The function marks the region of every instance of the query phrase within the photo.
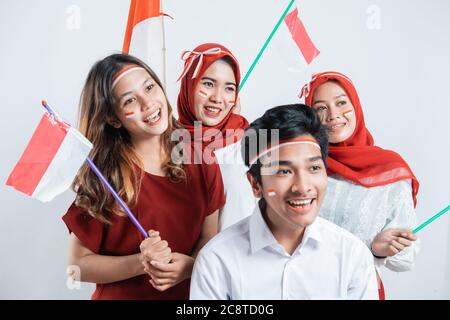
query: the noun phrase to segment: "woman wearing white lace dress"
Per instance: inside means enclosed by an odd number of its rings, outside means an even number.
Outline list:
[[[384,266],[394,271],[406,271],[412,269],[418,249],[417,237],[410,231],[418,224],[414,208],[415,208],[419,183],[406,162],[397,153],[375,146],[373,138],[364,123],[364,118],[360,102],[355,87],[349,78],[339,72],[323,72],[313,76],[312,81],[303,87],[301,95],[305,97],[306,104],[317,110],[323,123],[329,127],[330,142],[328,164],[329,180],[327,194],[321,212],[321,216],[348,230],[360,238],[371,249],[378,267]],[[380,280],[380,297],[385,298]]]

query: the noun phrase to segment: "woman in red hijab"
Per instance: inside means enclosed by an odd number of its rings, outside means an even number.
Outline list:
[[[317,111],[323,124],[328,126],[330,143],[327,164],[329,179],[327,194],[321,210],[321,215],[353,233],[365,242],[372,251],[378,267],[383,265],[394,271],[406,271],[412,268],[418,250],[417,237],[410,231],[418,224],[415,212],[416,200],[419,185],[418,181],[404,159],[394,151],[386,150],[374,145],[374,139],[365,125],[363,112],[357,92],[351,80],[346,76],[337,72],[323,72],[313,75],[311,82],[303,87],[301,96],[305,96],[305,103]]]
[[[216,43],[206,43],[198,46],[191,51],[185,51],[181,58],[186,62],[180,77],[181,85],[177,103],[179,121],[189,133],[190,142],[193,147],[196,163],[217,161],[220,165],[227,201],[219,216],[219,229],[221,230],[231,225],[245,217],[252,212],[255,205],[255,200],[251,189],[246,179],[246,174],[247,169],[240,155],[240,140],[249,124],[247,120],[239,114],[238,92],[240,83],[240,70],[238,61],[232,53],[225,47]],[[200,162],[198,155],[201,155]]]

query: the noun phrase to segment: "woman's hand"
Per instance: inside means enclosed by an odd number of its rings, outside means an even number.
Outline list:
[[[398,253],[411,245],[413,241],[417,240],[417,236],[412,233],[411,230],[403,229],[386,229],[379,233],[375,238],[372,243],[371,249],[373,254],[378,257],[389,257],[394,255]]]
[[[194,258],[183,254],[177,253],[171,253],[171,262],[167,263],[156,261],[144,262],[145,266],[144,271],[148,273],[151,278],[150,282],[154,288],[160,291],[164,291],[191,277],[193,267],[194,263]]]
[[[145,261],[149,262],[152,261],[157,261],[165,263],[169,263],[171,258],[171,249],[168,245],[167,241],[161,239],[158,231],[151,230],[148,232],[150,237],[141,242],[140,246],[141,254],[141,261],[146,267]]]

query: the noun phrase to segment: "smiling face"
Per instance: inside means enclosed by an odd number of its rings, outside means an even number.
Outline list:
[[[202,121],[203,125],[210,126],[214,126],[220,123],[227,115],[235,104],[236,94],[236,79],[232,67],[224,61],[218,60],[211,64],[202,75],[194,90],[194,97],[195,115],[197,120]]]
[[[162,89],[145,69],[138,69],[123,76],[117,83],[113,91],[116,102],[116,108],[115,113],[120,122],[116,127],[123,126],[129,133],[133,139],[147,138],[151,136],[158,136],[164,133],[168,127],[168,107],[166,98]]]
[[[276,159],[271,159],[270,156],[264,157],[260,160],[263,165],[261,169],[261,183],[259,187],[262,194],[267,203],[266,218],[267,216],[269,226],[272,226],[279,230],[299,231],[313,223],[318,214],[325,195],[327,184],[327,176],[325,167],[319,147],[317,146],[305,143],[287,145],[280,148]],[[309,135],[304,135],[295,139],[314,139]]]
[[[356,124],[356,119],[355,110],[346,92],[341,85],[333,81],[328,81],[319,86],[315,91],[312,102],[312,108],[318,111],[322,123],[330,128],[329,139],[330,143],[339,143],[344,141],[350,137],[355,130]]]

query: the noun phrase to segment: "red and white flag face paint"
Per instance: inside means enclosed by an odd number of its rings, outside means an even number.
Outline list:
[[[298,8],[295,9],[286,15],[284,21],[291,35],[293,40],[301,52],[306,61],[307,64],[309,64],[321,53],[315,46],[308,34],[304,25],[298,14]]]
[[[205,92],[201,90],[199,90],[198,95],[204,98],[208,98],[208,93]]]
[[[6,184],[32,197],[44,202],[50,201],[56,196],[68,189],[71,185],[78,171],[85,161],[92,148],[92,144],[79,132],[65,123],[55,119],[47,113],[45,113],[29,142],[24,152],[8,178]]]
[[[135,117],[135,113],[133,112],[129,112],[125,113],[125,118],[130,119],[134,118]]]
[[[267,192],[268,196],[272,197],[276,195],[275,189],[267,189]]]
[[[343,113],[343,115],[347,117],[352,115],[353,113],[353,111],[351,110],[349,110]]]
[[[131,0],[127,26],[123,47],[123,52],[136,56],[148,64],[158,76],[164,81],[163,68],[164,63],[162,18],[160,10],[160,0]]]

